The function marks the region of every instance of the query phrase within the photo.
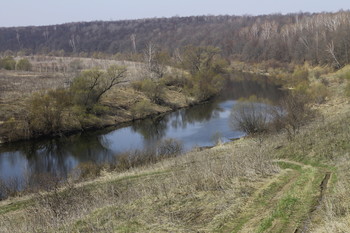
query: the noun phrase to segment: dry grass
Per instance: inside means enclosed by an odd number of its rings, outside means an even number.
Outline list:
[[[123,174],[109,173],[92,183],[78,186],[69,186],[65,190],[37,196],[31,207],[15,212],[11,212],[0,217],[0,231],[25,232],[60,232],[94,232],[98,231],[117,232],[121,231],[154,232],[175,231],[179,232],[188,231],[210,231],[217,228],[225,218],[224,212],[231,213],[232,209],[239,211],[243,201],[262,185],[264,180],[269,179],[278,171],[277,166],[265,155],[263,147],[259,147],[254,141],[250,141],[248,151],[245,143],[233,144],[199,152],[192,152],[177,158],[169,159],[148,167],[135,169]]]
[[[253,138],[247,138],[208,150],[190,152],[182,156],[161,161],[144,167],[134,168],[122,173],[110,173],[102,171],[102,176],[95,180],[58,189],[53,192],[39,194],[34,198],[23,200],[12,199],[0,204],[0,232],[294,232],[297,228],[312,232],[347,232],[350,227],[350,201],[349,197],[350,155],[350,103],[341,90],[345,85],[330,75],[327,80],[331,94],[330,99],[324,104],[312,106],[319,114],[314,121],[300,128],[298,133],[291,141],[286,133],[268,136],[259,142]],[[320,184],[327,172],[332,172],[328,187],[320,198]]]
[[[64,88],[66,81],[70,80],[59,73],[55,74],[44,74],[40,73],[30,72],[8,71],[2,70],[0,72],[0,103],[10,103],[14,101],[19,100],[24,98],[30,94],[42,90],[47,90],[53,88]]]

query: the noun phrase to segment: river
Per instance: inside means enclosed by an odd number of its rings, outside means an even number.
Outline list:
[[[85,162],[100,163],[112,163],[116,161],[116,156],[121,153],[137,149],[142,149],[153,146],[163,139],[168,138],[173,138],[182,142],[184,150],[188,151],[195,147],[212,146],[218,137],[224,142],[244,136],[242,132],[233,130],[230,124],[230,111],[239,98],[246,98],[252,95],[274,101],[279,99],[284,94],[276,85],[267,78],[254,76],[246,74],[237,74],[227,82],[221,94],[208,103],[202,104],[159,116],[133,122],[117,127],[112,127],[91,132],[86,132],[65,137],[48,139],[32,140],[0,145],[0,182],[13,184],[19,189],[23,189],[41,175],[48,175],[64,177],[80,164]]]

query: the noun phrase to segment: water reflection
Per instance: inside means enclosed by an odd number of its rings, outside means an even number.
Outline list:
[[[57,139],[39,140],[9,144],[0,146],[0,179],[7,180],[11,178],[22,179],[26,177],[35,177],[35,174],[49,174],[56,176],[64,177],[79,164],[90,161],[96,163],[114,162],[116,154],[130,150],[141,149],[154,146],[160,140],[166,138],[174,138],[183,142],[185,151],[195,146],[209,146],[213,144],[213,135],[220,135],[223,141],[228,141],[232,138],[243,136],[242,132],[233,131],[229,126],[230,111],[238,98],[247,98],[252,95],[273,101],[279,99],[282,93],[269,79],[243,74],[235,74],[236,80],[227,81],[225,88],[219,97],[207,103],[176,111],[172,113],[135,122],[128,126],[85,133]]]

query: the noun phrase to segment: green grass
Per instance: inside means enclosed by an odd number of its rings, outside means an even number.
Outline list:
[[[272,210],[271,214],[263,219],[262,222],[258,228],[257,232],[290,232],[293,228],[295,229],[301,223],[303,219],[309,212],[312,209],[315,202],[316,195],[319,191],[319,185],[322,179],[317,169],[308,167],[303,169],[297,179],[292,183],[288,189],[284,191],[281,198],[275,203],[273,207],[270,207]]]

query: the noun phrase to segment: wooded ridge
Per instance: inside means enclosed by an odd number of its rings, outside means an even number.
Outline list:
[[[350,11],[341,11],[334,13],[299,13],[283,15],[279,14],[256,16],[199,16],[113,21],[80,22],[49,26],[0,28],[0,51],[6,56],[6,51],[19,52],[25,55],[34,54],[72,55],[91,56],[97,52],[113,55],[118,54],[139,54],[146,48],[147,44],[151,41],[170,53],[175,55],[177,50],[188,45],[219,47],[222,51],[222,55],[228,58],[240,60],[248,62],[273,61],[302,63],[306,61],[316,65],[331,64],[337,68],[349,63],[350,49]]]

